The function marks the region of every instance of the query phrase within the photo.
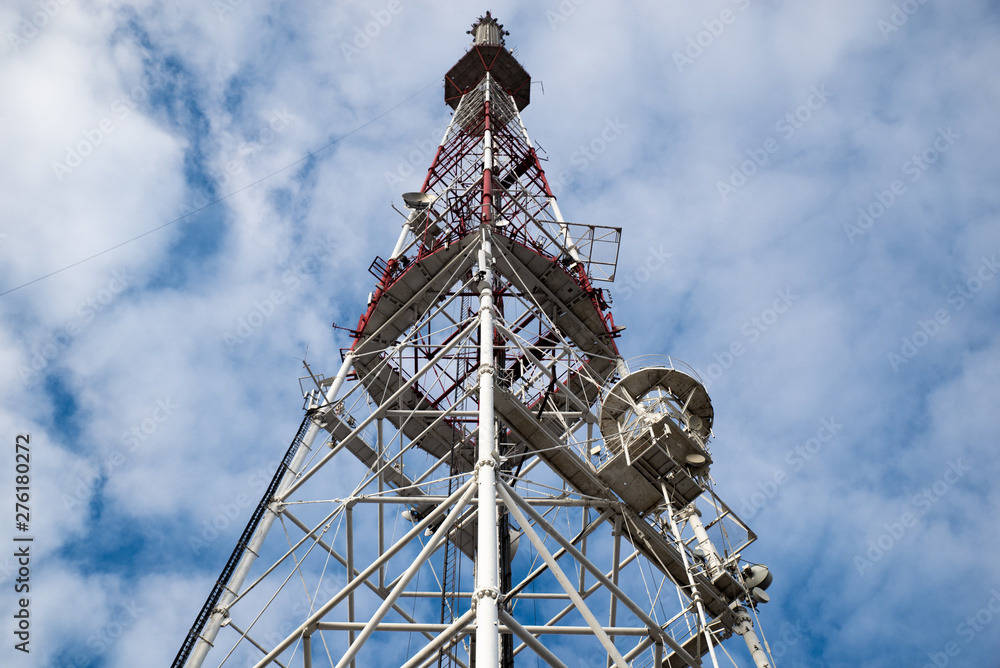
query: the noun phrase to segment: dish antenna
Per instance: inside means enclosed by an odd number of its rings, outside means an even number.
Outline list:
[[[422,211],[427,209],[436,198],[428,193],[418,192],[403,193],[402,197],[407,208],[416,211]]]

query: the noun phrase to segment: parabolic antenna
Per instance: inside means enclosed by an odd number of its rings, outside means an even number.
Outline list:
[[[710,399],[702,384],[692,377],[678,370],[659,367],[649,367],[629,374],[623,378],[605,395],[600,414],[600,429],[611,452],[625,451],[630,461],[640,457],[656,443],[678,462],[682,462],[694,467],[705,467],[712,462],[704,443],[710,438],[713,413]]]
[[[696,477],[708,475],[712,460],[706,444],[711,435],[713,412],[710,399],[703,385],[693,377],[675,369],[662,367],[647,367],[627,374],[602,394],[599,423],[607,453],[598,472],[602,479],[626,482],[622,489],[623,499],[640,512],[645,512],[663,503],[665,493],[676,507],[683,508],[696,499],[704,490]]]
[[[427,193],[419,192],[409,192],[402,195],[405,206],[410,209],[420,211],[428,208],[431,203],[435,200],[434,196]]]

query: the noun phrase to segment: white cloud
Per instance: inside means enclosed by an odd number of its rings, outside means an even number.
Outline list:
[[[676,8],[652,2],[627,10],[600,3],[501,3],[494,8],[535,82],[524,123],[545,154],[549,180],[569,173],[558,200],[567,220],[623,227],[619,282],[610,287],[624,355],[673,354],[703,371],[720,365],[710,390],[716,409],[715,474],[722,497],[739,506],[781,467],[790,477],[749,522],[761,537],[753,553],[776,570],[774,601],[762,611],[765,629],[809,615],[808,632],[783,660],[855,666],[862,656],[891,665],[901,637],[914,648],[901,660],[917,665],[954,637],[954,625],[986,603],[989,586],[964,577],[997,550],[995,471],[996,281],[985,280],[958,305],[950,296],[998,252],[996,14],[985,2],[925,3],[895,31],[879,31],[893,3],[781,3],[750,0]],[[250,510],[236,499],[260,497],[256,475],[278,461],[298,425],[300,363],[307,344],[313,370],[332,375],[351,340],[329,323],[353,327],[375,280],[366,271],[374,255],[387,256],[402,222],[388,204],[418,188],[449,117],[439,79],[462,55],[476,11],[407,2],[361,46],[354,40],[388,3],[321,4],[183,3],[100,7],[66,2],[14,51],[8,34],[20,35],[43,3],[24,2],[1,9],[3,103],[0,173],[0,292],[34,280],[173,220],[190,208],[261,181],[190,218],[0,298],[3,435],[30,431],[38,444],[34,471],[39,551],[39,655],[53,662],[80,650],[134,598],[147,609],[97,661],[124,666],[175,651]],[[913,499],[958,457],[973,467],[864,575],[852,559],[914,505]],[[831,416],[845,426],[821,452],[795,472],[787,458]],[[201,562],[192,558],[189,538],[235,503],[240,510]],[[942,308],[949,320],[896,370],[888,357]],[[674,57],[725,10],[736,17],[679,71]],[[844,233],[895,181],[906,186],[859,237]],[[771,140],[776,147],[724,201],[718,188]],[[917,173],[906,166],[949,127],[959,137]],[[610,120],[622,129],[593,159],[579,157]],[[991,643],[984,634],[963,647],[963,660],[985,662]],[[772,324],[767,310],[786,288],[798,297]],[[782,127],[824,85],[829,99]],[[662,268],[636,273],[661,246]],[[342,136],[307,161],[282,169]],[[403,166],[403,183],[386,183]],[[744,350],[724,364],[735,342]]]

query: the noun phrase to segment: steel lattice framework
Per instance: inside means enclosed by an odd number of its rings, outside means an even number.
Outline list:
[[[769,665],[749,621],[771,578],[763,566],[743,563],[741,554],[756,537],[715,493],[709,473],[712,405],[695,372],[668,357],[646,366],[622,360],[606,293],[595,283],[614,280],[620,228],[565,222],[519,113],[529,102],[530,78],[503,45],[503,28],[488,14],[473,26],[474,46],[446,76],[445,98],[455,111],[420,191],[403,195],[409,211],[393,253],[370,266],[378,282],[335,377],[307,376],[306,417],[173,664],[180,665],[511,666],[525,658],[555,666],[700,666],[707,655],[715,663],[729,653],[720,644],[735,632],[743,636],[758,667]]]

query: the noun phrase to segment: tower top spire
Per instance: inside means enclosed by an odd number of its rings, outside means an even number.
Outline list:
[[[473,41],[467,53],[445,74],[445,102],[455,110],[462,97],[476,86],[489,72],[505,92],[514,97],[518,111],[523,110],[530,102],[530,76],[506,47],[504,37],[510,33],[488,12],[474,23],[468,33],[473,35]]]
[[[479,18],[472,26],[472,29],[467,33],[473,35],[473,46],[504,46],[504,36],[509,35],[509,32],[503,30],[503,26],[492,16],[490,11],[487,11],[485,16]]]

